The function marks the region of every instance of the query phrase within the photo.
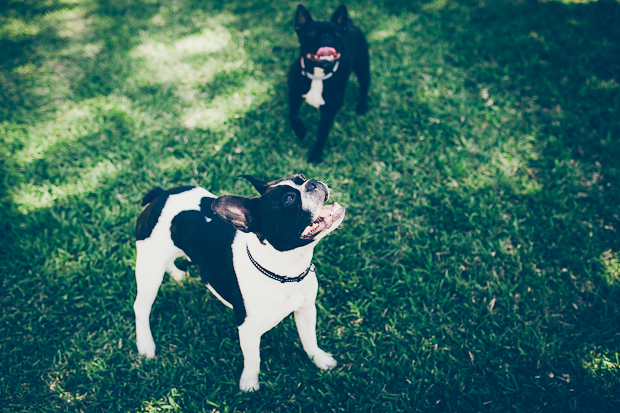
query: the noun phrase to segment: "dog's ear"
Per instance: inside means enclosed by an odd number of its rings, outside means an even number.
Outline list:
[[[334,13],[331,19],[332,22],[337,24],[340,28],[346,30],[348,21],[348,14],[347,9],[345,5],[340,5]]]
[[[256,232],[260,229],[259,222],[259,198],[251,198],[229,195],[218,197],[211,203],[211,209],[221,218],[243,232]]]
[[[295,18],[295,31],[299,34],[303,29],[305,25],[313,21],[312,17],[311,17],[310,13],[303,5],[299,4],[296,11]]]
[[[269,183],[266,181],[261,180],[251,175],[246,175],[240,174],[236,177],[240,177],[245,179],[249,181],[262,196],[265,193],[269,187]]]

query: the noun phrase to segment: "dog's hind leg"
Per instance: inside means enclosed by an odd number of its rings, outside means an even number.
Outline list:
[[[150,358],[155,358],[155,344],[151,332],[149,320],[150,312],[163,278],[168,260],[167,257],[162,257],[161,251],[147,240],[136,241],[137,252],[136,269],[137,295],[133,306],[135,314],[137,347],[140,354]]]

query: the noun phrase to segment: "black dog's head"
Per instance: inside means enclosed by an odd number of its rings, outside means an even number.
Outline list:
[[[301,57],[308,59],[316,66],[324,68],[333,66],[340,57],[344,49],[344,43],[343,39],[347,31],[348,17],[346,6],[342,5],[337,9],[329,22],[315,21],[312,18],[309,11],[302,5],[298,5],[295,16],[295,30],[299,38],[300,44],[300,53]]]
[[[228,195],[217,198],[211,205],[212,210],[221,218],[243,232],[252,232],[258,235],[261,240],[266,240],[279,251],[286,251],[318,241],[340,225],[344,217],[345,209],[336,203],[332,205],[323,205],[329,199],[329,188],[325,184],[314,179],[307,179],[302,175],[298,174],[271,182],[262,181],[250,175],[239,175],[252,183],[261,196],[252,198]]]

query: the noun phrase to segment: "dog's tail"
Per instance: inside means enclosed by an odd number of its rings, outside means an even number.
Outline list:
[[[151,202],[155,199],[161,194],[165,192],[166,191],[159,187],[156,187],[146,194],[143,199],[141,205],[145,206]]]

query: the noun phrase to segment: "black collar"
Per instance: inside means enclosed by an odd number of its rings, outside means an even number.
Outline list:
[[[281,276],[274,273],[266,269],[256,262],[250,253],[248,245],[246,243],[246,250],[249,258],[256,268],[262,273],[270,278],[271,278],[282,283],[291,282],[299,282],[303,280],[307,276],[310,271],[315,272],[314,265],[311,263],[310,265],[303,273],[296,277],[291,277]]]
[[[334,73],[338,70],[339,64],[339,60],[337,61],[336,62],[331,72],[326,75],[322,77],[316,76],[306,70],[304,62],[304,57],[302,56],[300,62],[301,60],[301,68],[302,68],[301,72],[303,76],[307,77],[312,80],[324,80],[328,79],[333,76]]]

